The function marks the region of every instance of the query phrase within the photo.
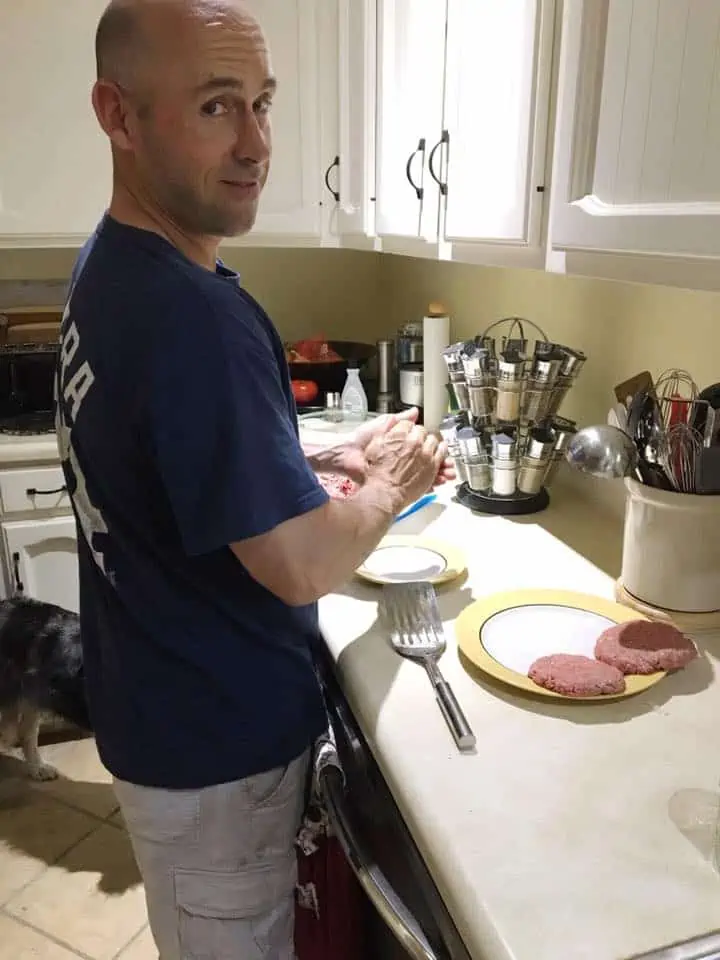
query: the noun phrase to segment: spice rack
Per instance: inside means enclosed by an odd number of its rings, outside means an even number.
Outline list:
[[[554,478],[570,438],[578,430],[575,422],[559,416],[559,409],[585,363],[586,357],[581,351],[550,341],[538,325],[526,319],[511,317],[496,321],[474,339],[454,344],[442,351],[449,375],[448,389],[453,412],[444,419],[440,429],[454,459],[460,483],[457,493],[458,501],[476,511],[504,515],[514,515],[538,512],[549,504],[548,487]],[[532,328],[537,335],[530,352],[525,327]],[[495,332],[503,324],[508,331],[500,337]]]

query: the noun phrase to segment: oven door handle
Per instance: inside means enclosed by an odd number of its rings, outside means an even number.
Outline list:
[[[353,817],[347,798],[344,775],[334,744],[328,739],[323,742],[315,756],[315,778],[325,804],[331,826],[360,885],[383,920],[413,960],[440,960],[425,936],[419,923],[398,895],[383,873],[365,848],[353,823]]]

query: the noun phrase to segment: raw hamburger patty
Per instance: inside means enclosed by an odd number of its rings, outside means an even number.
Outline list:
[[[319,481],[330,497],[337,499],[347,499],[355,494],[357,490],[357,486],[353,481],[346,477],[335,474],[323,474],[318,476]]]
[[[639,620],[635,620],[613,626],[602,633],[596,642],[595,653],[597,659],[616,667],[625,674],[648,674],[663,670],[677,670],[687,665],[697,654],[694,644],[672,625],[664,623]]]
[[[614,667],[582,655],[566,654],[554,654],[539,658],[530,667],[528,675],[535,683],[549,690],[568,696],[584,697],[624,692],[625,680],[621,671]]]

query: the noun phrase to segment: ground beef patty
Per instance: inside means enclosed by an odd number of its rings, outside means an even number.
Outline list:
[[[641,620],[633,620],[608,628],[598,638],[595,649],[597,659],[616,667],[625,674],[650,674],[655,672],[680,669],[689,663],[697,654],[694,644],[671,624]]]
[[[528,675],[535,683],[549,690],[568,696],[583,697],[621,693],[625,688],[625,680],[623,674],[616,668],[582,655],[566,654],[555,654],[539,658],[530,667]]]

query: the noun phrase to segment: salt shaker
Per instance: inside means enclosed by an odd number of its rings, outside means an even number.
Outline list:
[[[516,423],[520,417],[525,360],[520,354],[513,352],[507,352],[500,355],[497,365],[497,394],[496,415],[498,422]]]
[[[516,440],[507,433],[495,433],[492,438],[492,493],[501,496],[513,496],[516,490],[518,467],[516,456]]]

